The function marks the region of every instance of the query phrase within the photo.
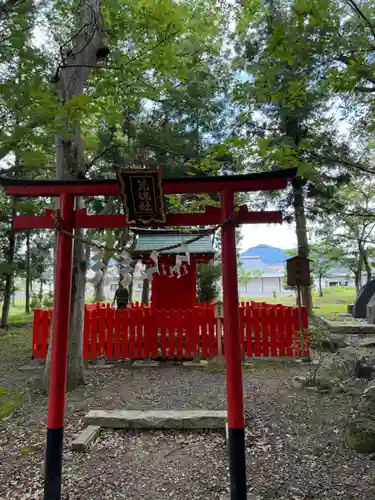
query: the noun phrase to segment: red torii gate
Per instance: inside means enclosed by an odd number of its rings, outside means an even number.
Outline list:
[[[246,483],[243,393],[239,335],[238,290],[235,227],[240,224],[253,223],[282,223],[281,212],[248,212],[247,207],[242,205],[231,223],[222,224],[233,216],[234,206],[234,192],[241,192],[283,189],[296,175],[296,169],[286,169],[255,174],[209,177],[165,178],[163,184],[164,194],[179,194],[220,193],[221,208],[209,207],[205,213],[167,214],[166,222],[158,225],[165,226],[222,225],[222,273],[223,287],[227,399],[231,500],[246,500]],[[72,237],[68,234],[79,228],[106,228],[127,227],[123,215],[88,215],[85,209],[75,210],[75,196],[120,196],[120,186],[117,180],[86,180],[50,181],[1,178],[0,184],[4,186],[8,195],[18,197],[60,197],[60,222],[64,231],[58,233],[55,283],[55,297],[50,374],[44,493],[44,500],[61,500],[61,483],[63,440],[66,394],[67,359],[70,309],[70,295],[72,280]],[[14,216],[13,224],[14,230],[35,229],[55,229],[54,213],[50,210],[43,216]]]

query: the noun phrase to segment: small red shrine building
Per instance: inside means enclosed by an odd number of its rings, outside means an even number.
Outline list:
[[[196,306],[196,264],[207,263],[214,258],[216,252],[213,247],[213,235],[205,235],[185,246],[180,245],[207,231],[201,230],[184,233],[175,230],[161,229],[131,229],[135,234],[135,240],[132,253],[135,258],[141,259],[147,267],[153,267],[154,263],[150,257],[151,252],[160,248],[175,247],[160,252],[158,258],[158,271],[152,274],[151,308],[169,310],[190,309]],[[183,261],[179,270],[175,268],[177,255],[186,256],[188,252],[190,262]]]

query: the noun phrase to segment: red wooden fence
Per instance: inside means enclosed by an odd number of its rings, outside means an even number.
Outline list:
[[[172,359],[187,359],[196,357],[209,360],[218,354],[218,327],[221,323],[222,339],[222,351],[225,356],[224,343],[224,335],[222,321],[214,318],[214,307],[210,304],[202,304],[191,310],[167,311],[153,311],[147,306],[140,304],[133,304],[125,310],[118,310],[104,304],[91,304],[85,306],[83,353],[84,359],[92,359],[105,358],[109,360],[161,358]],[[297,357],[310,355],[307,311],[302,307],[302,333],[300,333],[298,308],[252,302],[241,304],[239,308],[240,322],[240,340],[241,350],[243,358],[258,357]],[[46,359],[52,316],[52,310],[35,309],[33,327],[32,354],[34,358]]]

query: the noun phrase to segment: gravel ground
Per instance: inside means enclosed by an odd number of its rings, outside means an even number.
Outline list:
[[[83,427],[82,418],[88,409],[157,409],[225,409],[225,373],[171,365],[147,369],[116,367],[106,370],[90,369],[86,385],[68,396],[63,486],[64,500],[119,500],[123,499],[160,500],[171,498],[178,500],[218,500],[228,489],[229,481],[224,433],[138,432],[104,432],[88,454],[71,453],[69,445]],[[247,417],[246,450],[249,490],[256,500],[286,499],[290,500],[315,499],[375,499],[375,462],[368,456],[362,456],[346,450],[342,444],[344,426],[352,405],[350,394],[320,395],[293,388],[291,382],[294,375],[303,373],[303,367],[259,365],[254,369],[244,371],[244,388]],[[45,436],[46,400],[43,394],[30,390],[23,406],[14,412],[11,417],[0,423],[0,499],[42,499],[43,453]],[[18,372],[0,374],[0,386],[27,384],[30,374]]]

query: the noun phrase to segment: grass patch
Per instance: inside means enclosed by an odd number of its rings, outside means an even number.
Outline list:
[[[22,361],[23,358],[31,358],[32,338],[32,327],[19,326],[13,325],[6,329],[0,330],[0,357],[2,365],[9,363]]]
[[[34,446],[25,446],[20,449],[20,453],[22,456],[30,454],[39,452],[40,450],[38,447]]]
[[[225,372],[226,368],[225,365],[221,365],[215,364],[211,365],[210,364],[206,365],[203,365],[201,368],[202,371],[207,372],[213,372],[211,373],[218,372]]]
[[[355,289],[350,287],[330,287],[323,290],[323,297],[320,297],[317,291],[312,291],[313,301],[314,311],[318,314],[329,318],[329,316],[347,313],[347,305],[354,303],[356,298]],[[291,306],[296,305],[296,299],[292,291],[290,296],[264,297],[241,297],[241,301],[247,301],[252,300],[258,302],[266,302],[272,304],[281,304]]]
[[[0,388],[0,421],[5,418],[9,416],[14,410],[22,406],[22,398],[20,394],[16,392],[6,388]]]
[[[10,309],[9,313],[8,322],[10,325],[13,324],[19,324],[32,323],[33,319],[33,311],[27,314],[25,311],[25,307],[23,303],[23,305],[19,304],[20,305],[12,306]]]

